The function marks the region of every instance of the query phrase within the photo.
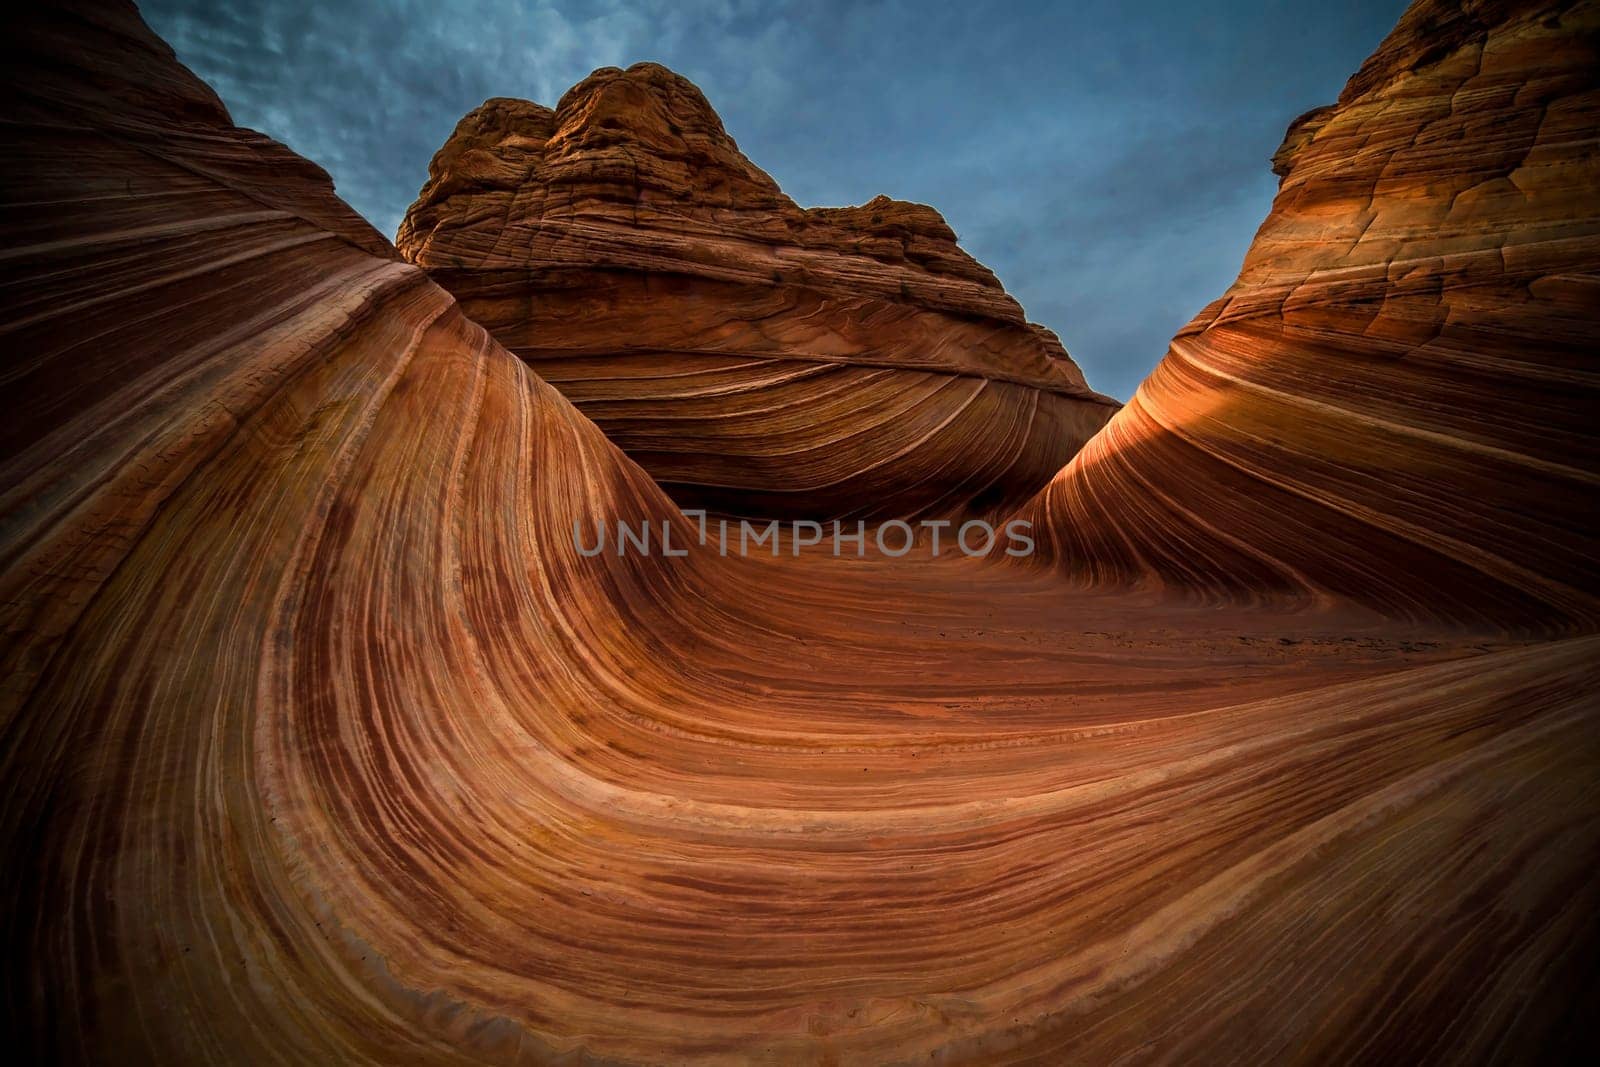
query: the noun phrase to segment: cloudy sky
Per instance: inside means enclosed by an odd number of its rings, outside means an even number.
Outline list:
[[[1277,186],[1267,161],[1294,116],[1331,100],[1404,10],[1404,0],[1208,0],[951,3],[875,0],[152,0],[141,5],[148,21],[225,100],[237,122],[269,133],[330,170],[343,197],[391,237],[426,175],[427,163],[462,114],[491,96],[518,96],[549,104],[594,68],[654,59],[686,75],[703,89],[744,151],[803,206],[855,204],[880,193],[937,206],[975,256],[995,271],[1033,319],[1056,329],[1094,387],[1125,399],[1163,353],[1173,332],[1229,284]]]

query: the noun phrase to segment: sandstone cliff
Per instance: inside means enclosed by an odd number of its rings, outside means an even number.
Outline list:
[[[465,311],[560,390],[684,504],[732,513],[810,518],[999,515],[1035,492],[1117,408],[1115,402],[1092,392],[1053,334],[1029,322],[992,274],[958,247],[955,235],[934,209],[879,197],[860,207],[804,210],[742,154],[696,86],[657,64],[599,70],[566,93],[554,110],[526,101],[494,98],[466,116],[432,161],[429,179],[399,232],[399,248],[462,301]]]
[[[1350,82],[1338,102],[1296,121],[1274,161],[1282,187],[1233,287],[1185,328],[1131,402],[1024,513],[1051,528],[1048,545],[1063,567],[1091,580],[1142,580],[1240,595],[1269,588],[1354,597],[1390,612],[1514,622],[1595,619],[1600,572],[1593,539],[1600,522],[1600,370],[1595,360],[1600,327],[1600,8],[1593,3],[1419,3]]]

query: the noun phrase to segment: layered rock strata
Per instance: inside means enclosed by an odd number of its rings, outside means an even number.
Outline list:
[[[1044,542],[1061,566],[1089,580],[1147,581],[1237,595],[1273,588],[1356,598],[1392,613],[1559,625],[1597,618],[1600,571],[1593,538],[1600,525],[1600,364],[1600,9],[1593,3],[1427,3],[1417,3],[1332,105],[1298,119],[1274,159],[1282,187],[1233,287],[1178,334],[1165,358],[1130,403],[1025,512],[1050,531]]]
[[[879,197],[860,207],[802,210],[740,152],[706,99],[691,82],[656,64],[598,70],[567,93],[554,110],[522,100],[492,99],[466,116],[432,161],[429,179],[400,229],[399,248],[460,300],[466,312],[570,399],[684,505],[718,512],[814,519],[998,516],[1040,488],[1107,419],[1117,403],[1090,390],[1053,333],[1029,322],[990,272],[962,251],[934,209]]]
[[[1597,923],[1600,637],[1546,641],[1397,622],[1343,602],[1288,614],[1249,601],[1204,603],[1074,587],[1055,571],[968,561],[580,554],[572,523],[673,521],[674,507],[647,475],[334,197],[324,175],[264,138],[241,130],[124,3],[36,4],[0,40],[8,113],[0,194],[0,320],[10,427],[0,462],[0,968],[0,1020],[24,1062],[534,1064],[1476,1060],[1505,1056],[1588,1062]]]

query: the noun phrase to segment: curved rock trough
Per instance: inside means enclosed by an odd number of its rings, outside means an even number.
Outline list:
[[[1078,451],[1112,409],[925,208],[888,202],[826,212],[798,210],[736,151],[694,87],[656,66],[596,72],[554,110],[491,100],[445,146],[395,248],[337,199],[319,168],[243,129],[124,3],[40,5],[7,26],[0,266],[8,418],[0,451],[0,774],[5,1033],[34,1062],[769,1064],[1580,1059],[1592,1049],[1600,859],[1594,338],[1600,325],[1596,4],[1416,4],[1334,104],[1297,122],[1277,159],[1284,185],[1233,289],[1186,328],[1136,398]],[[1028,518],[1040,558],[751,556],[579,553],[573,524],[650,520],[696,540],[677,506],[694,500],[738,514]],[[613,164],[640,136],[640,114],[665,138],[627,186]],[[664,369],[701,387],[652,386]]]

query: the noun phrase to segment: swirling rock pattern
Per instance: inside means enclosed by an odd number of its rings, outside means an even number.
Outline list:
[[[1395,621],[1348,602],[1285,606],[1073,587],[1054,571],[956,559],[580,555],[570,527],[602,518],[684,523],[649,476],[336,199],[323,174],[228,118],[126,4],[39,5],[8,27],[0,295],[10,427],[1,459],[0,923],[5,1031],[16,1055],[35,1062],[812,1063],[1577,1058],[1589,1048],[1597,921],[1600,636],[1544,641]]]
[[[1600,583],[1593,533],[1600,527],[1600,377],[1595,362],[1600,306],[1600,10],[1594,3],[1418,3],[1348,85],[1337,104],[1296,121],[1274,160],[1282,187],[1233,287],[1185,328],[1131,402],[1027,509],[1063,566],[1093,580],[1156,580],[1173,586],[1232,592],[1276,588],[1355,597],[1394,613],[1523,622],[1595,620]]]
[[[1044,484],[1113,413],[1117,403],[1090,390],[1053,333],[1029,322],[992,274],[962,251],[946,222],[932,208],[879,197],[860,207],[802,210],[741,153],[698,88],[662,66],[596,70],[551,109],[522,100],[492,99],[466,116],[432,162],[429,179],[400,229],[399,248],[457,297],[468,314],[565,394],[684,505],[729,513],[800,518],[1000,515],[1013,509]]]

